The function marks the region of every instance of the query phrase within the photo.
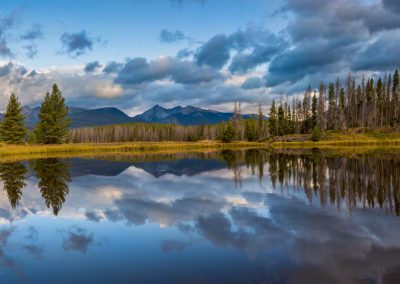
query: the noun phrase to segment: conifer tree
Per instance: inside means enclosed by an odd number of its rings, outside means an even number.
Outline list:
[[[2,140],[7,143],[14,144],[19,144],[23,143],[26,135],[26,129],[24,123],[25,116],[22,113],[21,106],[16,95],[12,93],[9,100],[6,111],[4,115],[4,118],[0,125],[0,135]]]
[[[312,110],[311,125],[311,129],[313,129],[316,125],[317,127],[317,104],[318,102],[317,97],[315,92],[312,98]]]
[[[269,132],[271,136],[276,136],[278,133],[277,116],[275,104],[275,102],[273,99],[271,106],[269,116],[269,125],[268,123],[269,128]]]
[[[278,121],[277,126],[278,124],[278,135],[282,136],[283,135],[287,134],[287,131],[286,126],[287,128],[285,116],[284,109],[281,102],[278,108]]]
[[[65,104],[65,100],[62,96],[61,92],[56,84],[54,84],[52,90],[51,94],[47,93],[43,102],[42,102],[40,110],[38,115],[40,120],[36,127],[34,132],[35,138],[37,143],[44,144],[58,144],[63,143],[67,139],[68,133],[68,128],[70,124],[70,121],[67,116],[68,114],[68,108]]]

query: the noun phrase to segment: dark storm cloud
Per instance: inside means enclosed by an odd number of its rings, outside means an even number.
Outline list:
[[[63,237],[64,237],[63,245],[64,250],[69,251],[77,251],[85,254],[93,243],[94,242],[93,235],[93,234],[82,228],[75,226],[73,227],[72,227],[67,231]]]
[[[363,50],[356,54],[352,63],[352,70],[370,70],[374,71],[377,70],[384,71],[391,70],[392,68],[400,63],[400,54],[399,49],[400,35],[400,31],[393,31],[381,35],[372,43],[367,46]]]
[[[213,69],[206,67],[198,66],[192,62],[188,61],[183,61],[170,57],[162,58],[152,61],[148,61],[144,58],[134,58],[127,61],[116,77],[114,82],[124,85],[131,86],[143,83],[164,79],[170,79],[176,83],[187,84],[196,84],[213,81],[213,80],[221,78],[221,74]]]
[[[200,47],[197,52],[196,57],[196,61],[198,65],[207,65],[211,67],[219,69],[225,65],[229,59],[230,55],[229,51],[230,47],[228,38],[222,34],[221,35],[217,35],[212,38]]]
[[[207,65],[219,69],[223,67],[229,60],[231,51],[237,51],[237,53],[232,60],[229,69],[232,73],[245,73],[250,70],[261,64],[269,61],[276,53],[285,48],[286,42],[283,38],[275,35],[266,30],[261,29],[250,26],[243,30],[239,30],[227,36],[223,34],[215,36],[198,48],[195,55],[197,64],[200,65]],[[250,49],[250,52],[244,53],[245,49]]]
[[[110,63],[109,61],[103,69],[103,72],[107,74],[109,74],[118,73],[123,66],[123,63],[120,63],[115,61],[111,61]]]
[[[99,42],[101,40],[98,38],[93,38],[89,36],[85,30],[75,33],[64,33],[60,38],[62,45],[62,51],[66,53],[69,56],[74,58],[86,53],[87,52],[92,50],[95,42]]]
[[[351,51],[355,51],[352,45],[336,45],[332,42],[320,39],[321,40],[307,41],[300,43],[294,48],[287,51],[277,56],[271,61],[268,69],[268,73],[265,78],[268,86],[275,86],[287,82],[294,83],[307,75],[319,72],[325,68],[333,68],[339,71],[341,61],[345,59],[344,54],[348,54]]]
[[[384,7],[388,9],[388,10],[392,10],[397,12],[400,13],[400,1],[396,0],[383,0],[383,3]]]
[[[84,70],[84,71],[88,73],[93,72],[100,68],[102,65],[97,61],[92,61],[94,62],[90,62],[85,65]]]
[[[247,79],[246,80],[240,87],[246,90],[255,89],[263,87],[265,84],[262,78],[258,77],[251,77]]]
[[[339,75],[346,70],[352,69],[356,71],[371,70],[387,71],[393,69],[398,61],[397,53],[393,53],[393,43],[397,38],[395,30],[400,28],[400,16],[393,6],[394,1],[386,1],[382,3],[368,4],[354,0],[348,1],[343,0],[333,1],[288,0],[283,10],[292,15],[285,32],[291,40],[290,48],[276,53],[271,59],[266,76],[265,76],[268,86],[275,86],[286,83],[291,84],[297,84],[306,77],[310,79],[312,75],[318,73],[322,80],[330,80],[334,78],[325,78],[330,74],[335,73]],[[378,36],[378,40],[371,44],[370,39]],[[389,38],[389,34],[394,34],[392,42]],[[310,82],[303,82],[304,87]],[[392,6],[393,9],[386,9]],[[240,55],[237,62],[240,62]]]
[[[172,43],[181,41],[187,39],[187,38],[183,33],[181,30],[171,31],[166,29],[162,29],[160,32],[159,38],[160,42],[165,43]]]

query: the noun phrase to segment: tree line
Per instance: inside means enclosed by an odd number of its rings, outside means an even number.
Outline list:
[[[310,133],[314,131],[337,130],[345,130],[349,128],[368,128],[393,127],[400,125],[400,108],[399,91],[400,83],[398,70],[396,69],[393,76],[390,74],[376,80],[372,78],[367,79],[363,76],[361,81],[358,85],[350,73],[343,85],[338,78],[335,82],[331,82],[327,85],[323,82],[319,83],[318,91],[314,90],[309,86],[305,92],[302,99],[294,97],[291,105],[286,101],[281,100],[279,107],[273,100],[269,113],[269,133],[273,136],[280,136],[288,134],[303,133]]]
[[[235,140],[264,141],[272,137],[293,134],[307,134],[312,133],[312,140],[318,140],[322,132],[326,130],[339,130],[343,131],[349,128],[367,128],[398,127],[400,123],[400,82],[399,73],[396,68],[393,76],[390,74],[378,79],[362,77],[361,81],[357,84],[355,78],[349,74],[343,85],[339,79],[327,84],[320,82],[318,90],[314,90],[309,85],[302,98],[294,96],[291,103],[282,99],[278,106],[274,100],[269,108],[268,119],[264,115],[262,105],[259,105],[258,114],[248,119],[243,119],[240,103],[235,103],[231,121],[208,125],[185,126],[170,124],[138,123],[131,123],[73,129],[69,129],[68,109],[57,85],[53,85],[52,92],[46,94],[39,112],[39,122],[29,136],[29,142],[43,144],[58,144],[66,142],[74,143],[89,142],[98,143],[102,142],[161,141],[180,141],[221,140],[227,143]],[[18,98],[12,93],[3,120],[0,125],[0,137],[2,141],[12,144],[24,143],[27,136],[27,131],[24,125],[24,118]]]

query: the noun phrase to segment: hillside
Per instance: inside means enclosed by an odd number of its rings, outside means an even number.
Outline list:
[[[108,107],[93,109],[74,107],[73,106],[69,108],[69,116],[71,120],[71,128],[117,124],[133,122],[162,123],[185,125],[185,126],[189,125],[212,124],[227,121],[232,117],[232,113],[228,112],[222,112],[191,106],[182,107],[178,106],[170,109],[155,105],[155,106],[146,111],[141,114],[131,117],[117,108],[113,107]],[[24,106],[22,109],[23,113],[26,117],[26,124],[29,129],[33,129],[38,120],[38,114],[41,107],[34,107]],[[253,116],[251,115],[245,115],[242,117],[247,118]],[[3,117],[3,114],[0,114],[0,121]]]

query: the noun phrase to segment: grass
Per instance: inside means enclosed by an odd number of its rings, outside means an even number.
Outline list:
[[[265,143],[253,142],[244,142],[244,141],[229,143],[223,143],[215,141],[201,141],[197,142],[142,142],[120,143],[95,143],[91,144],[87,143],[75,144],[47,145],[14,145],[0,144],[0,160],[18,160],[26,158],[55,157],[69,157],[91,155],[96,155],[110,153],[120,153],[135,154],[152,153],[175,153],[180,151],[209,150],[244,148],[256,148],[265,147]]]
[[[154,153],[165,154],[182,152],[187,151],[212,151],[226,149],[262,148],[271,150],[288,149],[308,149],[317,148],[341,154],[362,153],[386,150],[400,153],[400,132],[378,130],[372,131],[361,131],[356,129],[352,129],[345,132],[332,131],[328,131],[324,133],[320,141],[312,143],[310,135],[290,135],[279,138],[280,141],[254,142],[247,142],[243,141],[228,143],[224,143],[217,141],[181,142],[166,141],[164,142],[140,142],[118,143],[88,143],[72,144],[50,145],[14,145],[0,144],[0,162],[46,157],[67,157],[90,156],[106,154],[143,154]]]
[[[310,135],[290,135],[280,138],[281,141],[273,141],[269,143],[269,146],[273,148],[312,148],[329,149],[347,147],[379,147],[386,146],[396,148],[400,147],[400,132],[388,132],[377,130],[369,130],[361,132],[359,129],[350,129],[345,132],[333,131],[328,131],[323,134],[320,141],[312,143]]]

